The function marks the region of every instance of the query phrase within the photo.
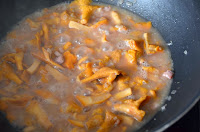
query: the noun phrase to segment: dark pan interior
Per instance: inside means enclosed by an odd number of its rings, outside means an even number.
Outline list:
[[[127,0],[133,2],[133,6],[127,6],[126,0],[122,0],[125,2],[119,6],[140,15],[148,20],[152,21],[154,27],[155,27],[159,30],[166,42],[172,41],[173,45],[169,46],[172,56],[174,63],[175,74],[174,79],[171,90],[170,95],[172,97],[171,101],[166,101],[165,106],[166,106],[166,110],[162,112],[160,110],[155,116],[155,117],[142,128],[138,131],[162,131],[171,125],[180,118],[199,100],[200,96],[200,88],[199,84],[200,80],[200,63],[199,59],[200,55],[200,0]],[[0,38],[4,37],[11,27],[19,21],[25,16],[32,13],[37,10],[42,8],[49,7],[64,1],[65,0],[0,0]],[[0,118],[0,130],[8,132],[20,131],[21,130],[12,127],[1,113]],[[101,2],[114,5],[117,5],[117,0],[98,0],[98,2]],[[183,52],[187,50],[187,55]]]

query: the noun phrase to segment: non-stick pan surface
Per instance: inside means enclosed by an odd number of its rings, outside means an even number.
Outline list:
[[[200,1],[198,0],[118,0],[124,2],[121,4],[115,0],[99,0],[99,2],[115,5],[118,3],[119,5],[121,7],[140,15],[148,20],[152,21],[154,27],[155,27],[159,30],[166,42],[173,44],[168,48],[171,50],[172,58],[174,62],[174,66],[175,74],[174,79],[170,93],[171,101],[169,97],[164,106],[161,111],[158,112],[153,119],[138,131],[162,131],[167,128],[180,118],[199,100],[200,96],[200,39]],[[61,2],[64,2],[64,0],[0,0],[0,38],[4,37],[11,27],[19,21],[25,16],[32,13],[37,10],[52,6]],[[8,132],[13,131],[21,131],[13,127],[6,120],[1,113],[0,118],[0,131],[4,131]]]

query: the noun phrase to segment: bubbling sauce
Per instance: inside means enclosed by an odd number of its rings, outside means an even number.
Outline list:
[[[169,51],[166,45],[158,31],[152,27],[151,22],[147,22],[138,16],[122,9],[108,5],[90,4],[90,0],[76,0],[70,4],[62,3],[53,7],[36,12],[28,16],[23,20],[8,33],[5,39],[1,41],[0,86],[0,110],[6,114],[8,120],[15,126],[23,128],[23,132],[36,132],[40,131],[61,132],[69,131],[73,132],[92,131],[102,132],[111,131],[116,132],[137,130],[157,112],[169,91],[173,74],[172,70],[173,66]]]

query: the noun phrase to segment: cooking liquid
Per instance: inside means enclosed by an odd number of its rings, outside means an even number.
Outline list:
[[[89,56],[88,62],[94,62],[93,67],[97,67],[98,63],[98,60],[104,58],[105,55],[110,56],[111,52],[121,48],[122,54],[120,61],[116,64],[111,61],[107,62],[107,66],[111,66],[115,65],[115,68],[123,71],[132,78],[137,77],[145,79],[148,83],[141,86],[147,89],[154,89],[160,84],[164,84],[157,93],[157,99],[151,99],[139,108],[147,112],[142,122],[134,121],[132,125],[128,126],[128,130],[136,130],[146,123],[159,109],[169,91],[172,81],[162,76],[162,73],[172,69],[172,62],[169,50],[166,46],[166,44],[157,30],[153,28],[149,31],[148,30],[150,44],[157,44],[164,47],[164,52],[157,53],[152,55],[143,55],[143,59],[147,61],[143,64],[137,66],[129,64],[124,55],[125,51],[131,48],[124,42],[124,39],[132,39],[136,40],[142,37],[135,36],[130,33],[135,31],[135,30],[129,20],[130,18],[137,22],[141,22],[145,20],[140,17],[117,7],[111,6],[111,10],[116,10],[120,15],[122,22],[128,29],[127,31],[117,32],[111,32],[110,29],[114,25],[110,15],[110,10],[108,5],[102,5],[105,6],[95,11],[89,21],[90,25],[96,23],[101,17],[105,17],[110,21],[107,25],[103,25],[91,32],[87,32],[79,31],[75,29],[71,29],[67,26],[63,26],[59,24],[53,24],[49,26],[50,43],[57,47],[62,47],[66,42],[70,41],[72,44],[69,51],[76,56],[78,61],[85,56]],[[2,81],[0,87],[0,89],[3,89],[7,91],[16,89],[16,92],[8,92],[7,97],[11,97],[14,95],[22,94],[33,95],[35,100],[39,102],[39,103],[46,113],[53,126],[49,131],[51,132],[60,130],[67,131],[71,130],[74,127],[66,120],[72,117],[71,113],[68,114],[60,112],[60,108],[67,106],[69,101],[74,101],[81,106],[81,104],[75,99],[74,95],[90,95],[89,91],[84,88],[87,87],[93,87],[93,84],[82,84],[77,82],[76,77],[82,72],[78,69],[78,65],[75,65],[74,69],[71,70],[67,69],[61,72],[70,79],[64,82],[58,82],[50,75],[48,75],[48,83],[41,82],[41,77],[36,74],[31,75],[29,84],[22,84],[19,89],[16,83],[12,82],[8,84]],[[15,48],[27,48],[24,56],[23,63],[29,66],[31,65],[34,59],[34,57],[29,53],[38,50],[30,44],[30,40],[34,39],[34,35],[42,29],[40,28],[36,29],[32,29],[26,21],[27,17],[34,21],[38,21],[38,17],[54,12],[61,13],[64,11],[69,9],[66,3],[61,3],[46,10],[38,11],[28,16],[17,25],[13,29],[8,35],[15,33],[17,37],[8,37],[1,41],[0,55],[2,56],[5,54],[15,52]],[[23,128],[26,126],[25,120],[29,119],[33,123],[36,128],[34,131],[46,131],[37,122],[35,118],[27,113],[24,107],[9,105],[7,113],[10,113],[16,117],[12,121],[13,126],[19,126]],[[37,89],[44,89],[50,91],[61,102],[58,104],[50,104],[49,101],[35,95],[33,91]],[[154,67],[160,71],[157,77],[157,82],[151,81],[148,77],[148,73],[141,69],[141,65]],[[98,107],[100,107],[106,110],[113,111],[112,107],[108,107],[105,102],[101,104],[95,105],[83,108],[84,109],[80,114],[86,114],[89,118],[91,115],[90,111]],[[84,43],[84,38],[90,38],[96,41],[94,44],[88,45]],[[123,123],[111,129],[114,132],[121,131],[120,127],[127,126]],[[137,92],[133,92],[133,95],[126,98],[131,98],[135,100],[139,98]],[[103,31],[106,35],[107,42],[102,43],[102,33]],[[98,49],[102,51],[94,54],[89,48],[97,50]],[[116,92],[115,87],[111,93],[113,96]],[[113,82],[113,86],[116,87],[116,82]],[[142,47],[143,42],[138,42]],[[121,113],[113,112],[117,115]],[[90,131],[96,131],[96,129]]]

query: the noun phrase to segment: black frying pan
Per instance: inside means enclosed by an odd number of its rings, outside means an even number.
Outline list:
[[[171,51],[172,57],[174,64],[175,74],[174,79],[171,90],[170,95],[172,97],[171,101],[166,101],[166,111],[159,111],[152,120],[138,131],[163,131],[179,119],[194,106],[195,103],[199,100],[200,96],[200,59],[199,61],[200,53],[200,0],[122,0],[125,2],[119,6],[140,15],[148,20],[152,21],[154,27],[158,29],[164,38],[166,42],[172,41],[173,45],[169,47]],[[64,1],[65,0],[0,0],[0,38],[4,37],[11,27],[27,15],[32,13],[37,10],[42,8],[49,7]],[[12,127],[2,114],[0,116],[0,131],[10,132],[19,131],[19,129]],[[118,0],[100,0],[97,2],[101,2],[109,4],[116,5]],[[130,1],[134,4],[131,6],[127,1]]]

